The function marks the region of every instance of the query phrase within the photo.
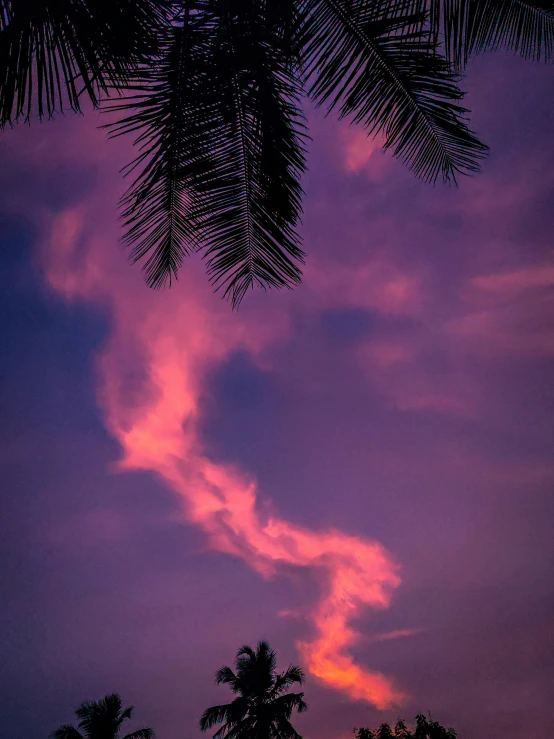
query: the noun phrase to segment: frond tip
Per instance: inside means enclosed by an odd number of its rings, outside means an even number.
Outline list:
[[[123,739],[156,739],[156,735],[152,728],[143,728],[130,733],[124,736]]]
[[[162,43],[160,58],[154,68],[144,67],[126,99],[109,104],[109,110],[126,113],[120,121],[109,125],[112,137],[131,132],[141,152],[127,170],[137,174],[123,200],[124,241],[132,247],[132,259],[143,261],[148,284],[157,288],[175,279],[185,256],[196,250],[202,252],[212,284],[237,306],[249,287],[290,287],[300,281],[303,256],[297,231],[301,210],[301,176],[305,168],[304,156],[305,122],[299,107],[300,88],[285,54],[279,55],[284,24],[280,14],[275,28],[262,4],[239,0],[230,7],[228,3],[193,0],[184,4]]]
[[[289,288],[300,282],[303,257],[297,227],[300,221],[302,192],[300,181],[305,168],[304,149],[305,121],[299,106],[300,85],[285,57],[280,54],[281,30],[268,23],[264,13],[264,4],[242,0],[233,4],[233,9],[224,2],[213,42],[213,84],[219,99],[211,133],[215,154],[207,188],[201,204],[202,235],[206,245],[203,250],[211,283],[237,306],[250,287]]]
[[[126,169],[126,174],[133,174],[134,178],[122,201],[122,216],[125,228],[124,243],[132,248],[131,257],[134,262],[142,261],[148,286],[159,288],[176,279],[185,257],[198,247],[198,223],[195,216],[196,189],[207,172],[206,146],[213,142],[206,140],[205,116],[209,121],[210,113],[201,103],[206,77],[204,66],[207,36],[203,16],[183,11],[166,32],[160,46],[160,57],[156,65],[142,67],[136,81],[128,87],[128,97],[108,103],[106,111],[126,113],[120,120],[107,125],[112,137],[133,134],[140,154]]]
[[[76,728],[71,725],[61,725],[58,729],[54,731],[49,735],[49,739],[84,739],[82,735]]]
[[[554,3],[548,0],[449,0],[429,0],[432,31],[435,41],[443,41],[446,57],[458,71],[463,72],[471,56],[486,51],[494,51],[502,48],[514,51],[526,59],[538,62],[552,63],[554,59]]]
[[[355,0],[308,0],[309,12],[307,22],[307,79],[311,96],[317,103],[339,111],[339,115],[362,125],[371,133],[379,132],[383,135],[386,148],[408,165],[417,176],[428,182],[434,182],[440,177],[446,182],[456,182],[458,174],[471,174],[479,171],[481,159],[486,155],[487,149],[468,128],[465,119],[467,111],[458,104],[463,97],[449,64],[435,52],[431,52],[425,14],[417,11],[417,4],[401,0],[377,0],[371,3],[363,3],[363,13]]]

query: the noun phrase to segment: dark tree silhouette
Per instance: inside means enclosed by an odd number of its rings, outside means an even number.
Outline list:
[[[155,739],[155,732],[149,728],[140,729],[125,735],[121,738],[121,727],[126,720],[131,718],[134,708],[130,707],[123,709],[121,697],[117,694],[112,694],[106,696],[99,701],[84,702],[75,712],[78,719],[77,728],[71,725],[63,725],[50,734],[50,739]]]
[[[457,735],[455,731],[451,728],[446,728],[437,722],[432,720],[420,713],[416,718],[416,725],[414,731],[410,731],[402,720],[398,720],[393,729],[388,723],[383,723],[378,729],[372,730],[366,728],[356,729],[354,731],[356,739],[456,739]]]
[[[289,693],[290,686],[303,683],[304,674],[299,666],[291,666],[282,673],[276,673],[276,655],[266,642],[261,641],[255,650],[245,645],[236,653],[235,672],[227,665],[218,670],[215,677],[216,683],[228,685],[236,696],[231,703],[209,707],[203,714],[200,720],[201,731],[206,731],[218,724],[224,724],[214,733],[214,739],[302,739],[290,722],[293,711],[303,712],[308,709],[302,693]]]
[[[487,149],[468,128],[457,78],[471,56],[487,49],[510,48],[533,60],[554,60],[554,17],[552,0],[108,0],[0,0],[0,126],[66,109],[80,110],[83,93],[96,105],[109,96],[108,108],[121,117],[111,125],[111,135],[132,134],[139,154],[127,170],[133,178],[122,204],[126,243],[132,247],[132,258],[143,261],[148,285],[159,287],[176,277],[186,255],[201,251],[212,283],[238,304],[249,287],[291,287],[300,281],[303,256],[298,231],[302,207],[301,177],[305,169],[306,126],[302,108],[303,96],[382,137],[384,146],[426,181],[456,181],[457,175],[475,173]]]

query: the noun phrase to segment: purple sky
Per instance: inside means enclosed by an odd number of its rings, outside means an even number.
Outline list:
[[[190,261],[172,292],[149,292],[118,246],[116,199],[123,188],[117,171],[130,153],[122,143],[106,143],[93,115],[4,132],[0,139],[0,233],[2,260],[0,379],[2,495],[0,580],[2,609],[1,734],[8,739],[38,739],[70,718],[76,704],[116,690],[137,707],[137,724],[153,725],[161,739],[194,739],[202,709],[229,696],[213,684],[213,672],[242,645],[265,637],[276,649],[283,668],[292,660],[306,666],[309,711],[296,722],[306,739],[347,739],[353,727],[429,712],[467,738],[529,739],[546,739],[554,707],[553,503],[554,221],[554,70],[500,55],[474,61],[467,84],[474,127],[493,150],[482,175],[453,188],[425,186],[353,130],[314,115],[304,232],[308,261],[304,284],[291,294],[249,295],[238,315],[209,291],[199,262]]]

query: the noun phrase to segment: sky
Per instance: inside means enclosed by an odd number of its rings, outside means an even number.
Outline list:
[[[1,654],[0,695],[3,738],[39,739],[70,718],[77,704],[115,691],[136,708],[135,726],[152,725],[161,739],[196,739],[201,711],[230,697],[212,676],[243,645],[267,639],[276,650],[280,668],[299,662],[308,674],[304,688],[309,710],[295,721],[305,739],[347,739],[355,728],[427,713],[472,739],[491,737],[547,739],[554,716],[553,480],[554,214],[553,70],[499,54],[474,60],[466,82],[473,126],[492,149],[481,174],[454,187],[424,185],[361,132],[313,112],[303,234],[307,260],[303,285],[291,292],[250,293],[237,313],[210,290],[200,260],[189,260],[171,291],[149,291],[121,248],[116,202],[124,187],[118,170],[131,156],[128,142],[106,142],[95,114],[67,117],[2,133],[0,140],[0,276]]]

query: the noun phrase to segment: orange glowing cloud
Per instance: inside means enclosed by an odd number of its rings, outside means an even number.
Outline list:
[[[68,299],[88,299],[110,309],[112,325],[111,336],[98,361],[99,397],[108,428],[123,448],[120,468],[153,470],[180,498],[186,519],[203,529],[213,549],[241,558],[264,577],[275,577],[282,565],[316,569],[322,574],[323,594],[310,613],[311,637],[297,643],[306,667],[316,678],[356,699],[365,700],[382,709],[401,702],[402,695],[389,678],[355,663],[348,650],[358,637],[350,623],[365,608],[386,608],[399,581],[396,566],[380,544],[334,530],[312,531],[260,510],[255,483],[233,467],[208,459],[199,438],[200,400],[207,370],[236,351],[247,351],[255,361],[263,361],[264,352],[287,332],[286,317],[267,313],[262,326],[252,318],[234,315],[218,297],[212,296],[202,280],[181,282],[178,290],[161,293],[146,292],[136,271],[126,269],[120,254],[115,250],[113,225],[106,225],[93,216],[96,207],[92,200],[85,209],[66,211],[52,223],[45,258],[46,277],[52,288]],[[412,297],[409,284],[379,297],[391,310]]]

